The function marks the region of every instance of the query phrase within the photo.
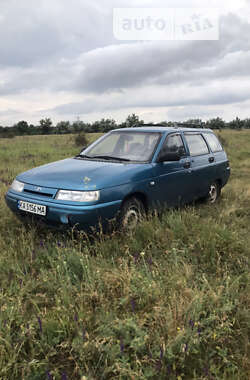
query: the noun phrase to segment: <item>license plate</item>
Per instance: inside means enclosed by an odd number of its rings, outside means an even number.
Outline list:
[[[39,215],[46,216],[46,206],[35,204],[23,201],[19,201],[18,204],[19,211],[20,210],[25,211],[31,213]]]

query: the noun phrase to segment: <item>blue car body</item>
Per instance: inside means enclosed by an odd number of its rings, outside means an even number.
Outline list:
[[[179,205],[208,195],[210,184],[216,181],[221,188],[227,183],[230,173],[230,169],[227,156],[222,147],[218,152],[213,152],[204,134],[213,134],[211,130],[198,129],[155,127],[151,126],[117,130],[108,134],[117,132],[126,133],[158,133],[159,138],[149,160],[145,162],[108,160],[104,158],[87,158],[75,157],[48,164],[32,169],[17,176],[16,180],[24,184],[21,193],[10,188],[5,196],[7,204],[12,211],[20,216],[33,216],[44,221],[49,224],[58,226],[62,225],[72,227],[76,225],[83,229],[87,229],[92,226],[97,226],[100,222],[104,224],[116,217],[125,201],[131,197],[136,197],[141,200],[146,210],[156,207],[170,207]],[[160,162],[158,158],[165,143],[170,135],[177,135],[182,139],[185,152],[179,160]],[[72,191],[89,192],[98,191],[100,195],[98,199],[91,202],[77,202],[69,200],[57,200],[57,194],[60,189]],[[190,154],[190,148],[187,141],[187,134],[191,136],[201,135],[207,146],[207,154]],[[34,205],[45,206],[46,215],[40,216],[20,209],[20,202],[28,202]],[[195,149],[195,138],[191,137]]]

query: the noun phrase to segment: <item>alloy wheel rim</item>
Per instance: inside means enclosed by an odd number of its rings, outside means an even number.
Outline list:
[[[216,201],[217,197],[217,188],[215,184],[213,184],[210,186],[209,195],[209,199],[210,203],[214,203]]]
[[[127,229],[132,230],[137,224],[139,220],[138,210],[134,208],[130,208],[126,213],[123,220],[123,226]]]

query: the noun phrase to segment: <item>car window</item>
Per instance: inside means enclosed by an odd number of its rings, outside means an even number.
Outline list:
[[[191,155],[193,156],[207,154],[209,153],[208,147],[204,139],[201,134],[185,134],[185,137],[189,148],[190,154]]]
[[[93,150],[92,148],[92,154],[95,155],[109,154],[113,153],[114,148],[116,145],[119,139],[119,135],[114,133],[112,135],[111,133],[109,139],[104,139],[102,140],[102,144],[98,144]]]
[[[214,152],[218,152],[223,150],[223,149],[217,137],[212,133],[204,133],[204,136],[208,143],[213,153]]]
[[[155,150],[157,144],[161,136],[161,134],[157,132],[126,132],[120,131],[122,132],[113,132],[105,136],[95,144],[86,149],[83,153],[88,155],[90,158],[94,156],[107,156],[116,158],[127,159],[133,161],[145,162],[150,160]]]
[[[169,136],[168,136],[164,144],[163,145],[161,152],[161,154],[173,153],[177,153],[181,155],[182,156],[186,154],[185,148],[181,137],[179,134],[173,134]]]

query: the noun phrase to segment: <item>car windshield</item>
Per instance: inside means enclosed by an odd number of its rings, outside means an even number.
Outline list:
[[[91,159],[97,158],[104,159],[108,159],[122,161],[131,161],[146,162],[150,160],[155,150],[156,146],[161,134],[157,132],[141,132],[133,131],[129,132],[118,131],[116,132],[112,132],[106,135],[100,139],[95,143],[86,149],[81,152],[80,156],[85,157]]]

